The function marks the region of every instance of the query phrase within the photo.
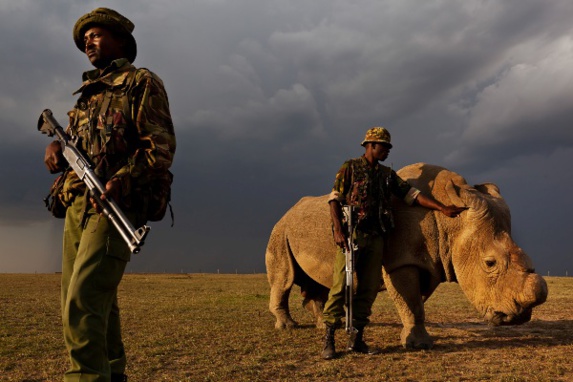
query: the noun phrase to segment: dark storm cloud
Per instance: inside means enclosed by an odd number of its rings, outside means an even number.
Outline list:
[[[570,86],[573,82],[573,74],[570,69],[573,62],[573,42],[569,35],[538,48],[538,56],[525,63],[518,62],[500,74],[495,83],[486,87],[477,95],[475,103],[468,110],[468,124],[461,137],[462,144],[459,149],[450,154],[449,161],[454,162],[476,163],[483,153],[494,155],[497,161],[510,159],[518,152],[533,154],[541,153],[547,154],[564,147],[571,147],[573,143],[573,133],[569,126],[573,116],[573,101],[569,98]],[[517,51],[516,55],[524,53]]]
[[[573,213],[573,206],[564,196],[573,192],[573,180],[565,164],[573,160],[570,90],[573,84],[572,2],[568,1],[443,2],[435,1],[196,1],[187,3],[167,1],[124,1],[118,4],[62,0],[51,2],[22,2],[0,5],[0,46],[5,53],[0,62],[0,118],[7,136],[0,141],[1,177],[15,180],[14,187],[5,182],[0,190],[0,223],[11,230],[0,231],[2,242],[33,229],[56,233],[59,224],[50,220],[40,203],[53,177],[45,172],[42,162],[43,149],[48,139],[35,131],[36,118],[45,106],[52,109],[62,125],[75,98],[70,94],[79,86],[81,72],[91,67],[72,42],[71,28],[80,15],[98,6],[112,6],[133,20],[139,51],[135,64],[155,71],[165,82],[178,135],[173,202],[177,218],[174,229],[166,222],[154,225],[144,252],[129,265],[132,271],[263,271],[266,240],[275,221],[302,196],[328,193],[336,170],[345,159],[362,154],[359,144],[367,128],[382,124],[390,129],[395,147],[389,160],[396,169],[419,160],[447,166],[465,176],[470,183],[497,182],[512,209],[515,237],[541,270],[573,267],[567,255],[567,216]],[[58,257],[59,234],[49,236],[50,250],[30,249],[40,264],[57,264],[44,259]],[[9,261],[7,246],[0,254],[4,269],[30,271],[29,267]],[[541,197],[562,201],[558,207],[533,202]],[[548,241],[556,251],[547,252]],[[11,228],[15,221],[21,230]]]

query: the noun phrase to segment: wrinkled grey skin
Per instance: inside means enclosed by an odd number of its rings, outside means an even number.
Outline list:
[[[388,238],[388,249],[384,255],[383,282],[394,303],[403,323],[401,342],[405,348],[431,348],[434,342],[425,329],[424,302],[442,282],[458,282],[465,295],[487,322],[496,325],[522,324],[530,320],[533,307],[543,303],[548,294],[545,280],[535,273],[529,257],[511,238],[511,221],[510,212],[496,185],[489,183],[470,187],[460,175],[440,167],[419,163],[402,168],[397,174],[414,186],[445,204],[470,207],[457,218],[449,218],[440,213],[417,206],[408,206],[400,200],[393,200],[396,228]],[[317,326],[322,327],[322,309],[332,282],[333,262],[336,249],[333,240],[327,195],[317,197],[304,197],[281,218],[272,231],[266,251],[266,265],[270,288],[270,311],[277,317],[275,327],[279,329],[297,326],[289,314],[288,299],[293,284],[299,285],[305,299],[303,305],[315,315]]]

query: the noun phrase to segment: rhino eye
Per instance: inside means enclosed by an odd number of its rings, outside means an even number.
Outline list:
[[[485,260],[485,263],[488,268],[494,267],[496,264],[496,260],[494,259],[487,259],[489,260]]]

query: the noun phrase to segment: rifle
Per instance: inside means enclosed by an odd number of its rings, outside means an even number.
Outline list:
[[[354,212],[354,206],[344,205],[342,209],[347,222],[348,232],[347,236],[348,246],[348,250],[344,250],[346,263],[345,264],[345,273],[346,277],[345,288],[345,307],[346,305],[345,328],[346,332],[350,335],[350,340],[353,344],[357,330],[353,325],[353,278],[355,258],[355,251],[358,249],[353,240],[354,226],[353,218]]]
[[[86,185],[92,196],[101,207],[103,215],[108,218],[113,225],[118,231],[130,249],[134,254],[139,252],[150,229],[146,224],[136,230],[113,199],[102,200],[100,197],[106,190],[96,175],[93,170],[93,166],[83,154],[78,147],[78,143],[79,137],[68,135],[55,119],[50,109],[46,109],[42,113],[38,121],[38,129],[42,134],[46,134],[50,137],[56,135],[63,148],[63,155],[67,162],[77,175]]]

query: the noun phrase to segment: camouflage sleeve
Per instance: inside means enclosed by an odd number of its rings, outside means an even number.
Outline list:
[[[391,180],[390,184],[392,193],[399,198],[405,201],[409,205],[413,204],[414,201],[421,191],[413,187],[406,181],[401,178],[396,172],[392,170],[391,175]]]
[[[113,177],[137,179],[139,183],[144,183],[157,174],[165,173],[171,166],[176,148],[176,142],[174,130],[169,108],[168,98],[161,79],[153,73],[144,69],[139,69],[137,74],[135,87],[131,93],[129,101],[132,105],[131,110],[131,118],[137,130],[138,138],[138,143],[133,154],[128,160],[128,164],[119,170]],[[123,186],[128,186],[127,182],[122,182]],[[130,187],[124,187],[124,191]],[[126,177],[127,173],[131,176]]]
[[[351,180],[351,170],[350,161],[346,161],[341,167],[337,173],[336,176],[333,188],[328,198],[328,202],[336,200],[342,204],[346,204],[346,195],[349,191]]]

